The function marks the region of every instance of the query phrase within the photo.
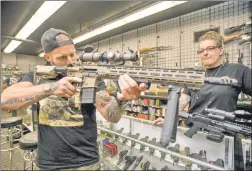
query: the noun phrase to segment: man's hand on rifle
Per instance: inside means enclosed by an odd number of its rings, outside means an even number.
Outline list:
[[[82,81],[81,78],[75,77],[65,77],[54,83],[48,84],[44,84],[44,86],[43,87],[45,92],[51,92],[52,94],[57,96],[70,98],[71,97],[76,93],[76,87],[71,84],[74,82],[80,82]]]
[[[126,75],[121,75],[118,80],[118,84],[121,91],[122,92],[118,92],[116,97],[112,96],[110,96],[107,92],[103,90],[96,93],[96,101],[95,106],[106,120],[110,122],[115,123],[119,122],[123,113],[124,107],[124,105],[120,102],[122,101],[126,101],[138,98],[139,97],[141,92],[146,90],[146,85],[142,83],[138,85],[137,82],[127,75],[125,74]]]
[[[131,100],[135,99],[139,97],[141,92],[146,90],[146,84],[142,83],[138,85],[136,81],[131,78],[131,77],[126,74],[119,76],[119,78],[118,83],[121,90],[121,93],[118,92],[117,96],[119,100]]]

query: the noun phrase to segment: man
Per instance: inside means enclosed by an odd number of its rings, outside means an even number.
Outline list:
[[[24,75],[19,83],[15,84],[4,90],[1,96],[2,100],[2,109],[6,110],[11,109],[18,109],[29,105],[39,101],[40,106],[38,132],[38,150],[36,163],[39,168],[48,170],[57,169],[99,170],[100,168],[97,143],[96,107],[103,117],[110,122],[117,123],[123,114],[122,110],[121,101],[135,99],[140,95],[141,91],[145,91],[147,85],[143,84],[138,85],[132,78],[127,75],[121,75],[118,81],[122,93],[117,93],[116,97],[110,96],[105,90],[104,82],[100,81],[99,86],[96,96],[96,104],[82,104],[80,112],[78,105],[74,103],[76,99],[76,88],[70,83],[77,82],[81,82],[81,78],[71,77],[65,77],[59,80],[50,83],[42,82],[38,85],[34,85],[33,73],[28,73]],[[69,34],[62,30],[51,28],[42,35],[41,42],[45,54],[44,58],[53,65],[60,66],[65,66],[69,64],[77,58],[74,44]],[[68,102],[63,100],[68,97],[72,103],[67,106]]]
[[[191,91],[187,95],[191,94],[190,97],[192,98],[180,98],[180,112],[184,105],[190,102],[189,113],[195,112],[204,114],[204,110],[207,105],[210,108],[216,107],[215,108],[229,112],[235,111],[239,95],[241,91],[245,94],[252,96],[251,75],[251,68],[248,67],[241,64],[221,64],[221,57],[224,53],[223,40],[222,36],[212,30],[203,35],[200,39],[198,54],[200,55],[200,59],[203,66],[205,70],[206,77],[227,77],[239,80],[238,81],[239,87],[235,87],[219,85],[215,85],[206,83],[203,88],[201,88],[199,92],[195,92]],[[152,123],[155,124],[161,125],[165,122],[163,118],[159,118]]]

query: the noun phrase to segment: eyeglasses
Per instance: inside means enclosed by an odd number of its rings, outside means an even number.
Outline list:
[[[205,50],[208,51],[206,52],[212,51],[217,48],[220,48],[222,46],[209,46],[205,49],[204,48],[198,50],[197,53],[199,54],[204,53]]]

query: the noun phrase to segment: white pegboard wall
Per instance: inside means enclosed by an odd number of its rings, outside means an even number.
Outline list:
[[[146,26],[138,29],[138,33],[137,31],[138,37],[137,36],[138,40],[138,47],[139,49],[147,47],[155,47],[157,42],[156,43],[157,39],[157,33],[156,24],[151,24],[153,25]]]
[[[121,53],[122,49],[122,35],[116,35],[118,36],[114,36],[110,38],[109,39],[109,49],[112,51],[120,51]]]
[[[220,28],[220,33],[224,36],[224,29],[235,26],[240,25],[247,21],[248,21],[248,16],[250,15],[248,6],[248,2],[236,2],[230,1],[232,2],[227,2],[208,8],[204,9],[185,15],[181,16],[181,30],[183,31],[182,35],[181,44],[182,53],[181,58],[182,68],[186,66],[194,66],[195,61],[199,61],[199,57],[196,51],[199,47],[199,43],[193,43],[193,32],[207,29],[212,28]],[[251,66],[251,56],[249,48],[249,44],[238,45],[240,39],[239,39],[228,42],[224,44],[225,52],[229,54],[229,63],[238,63],[237,54],[239,48],[242,54],[243,52],[244,65]]]
[[[151,24],[153,25],[146,26],[138,29],[137,32],[138,38],[137,36],[138,49],[147,48],[156,47],[157,45],[157,25],[155,24]],[[143,58],[143,66],[147,66],[156,67],[158,66],[157,59],[157,54],[152,54],[154,55],[150,56],[147,54],[142,54]],[[152,61],[147,61],[144,59],[149,59]],[[149,36],[146,36],[147,35]]]
[[[157,52],[157,56],[153,61],[153,67],[156,63],[158,67],[168,68],[171,69],[189,67],[194,67],[196,60],[200,65],[200,58],[196,51],[199,49],[199,43],[194,42],[194,32],[205,30],[211,28],[219,28],[222,35],[224,35],[224,29],[243,24],[248,21],[251,14],[251,8],[249,8],[249,1],[229,1],[196,11],[161,22],[150,25],[127,32],[120,35],[114,36],[105,40],[99,41],[99,50],[107,50],[110,48],[116,49],[122,47],[122,52],[127,52],[129,47],[134,50],[145,47],[168,46],[172,46],[172,50]],[[243,53],[243,64],[247,66],[251,67],[251,52],[249,43],[240,45],[238,44],[241,40],[241,38],[225,43],[225,51],[229,56],[229,63],[238,63],[237,54],[239,48],[241,53]]]
[[[99,46],[98,47],[98,51],[108,51],[109,49],[109,38],[98,42]]]
[[[128,48],[132,49],[134,51],[138,50],[137,35],[137,30],[133,30],[122,34],[122,51],[128,53],[129,53],[129,52]],[[126,62],[125,66],[126,65],[130,65],[133,63],[131,62]]]
[[[122,41],[123,45],[123,52],[128,52],[128,47],[134,50],[135,52],[138,48],[137,39],[137,30],[133,30],[125,33],[123,33]]]
[[[159,67],[173,69],[180,68],[180,55],[181,51],[180,46],[180,36],[179,21],[179,17],[173,19],[164,21],[157,24],[158,35],[159,37],[157,41],[157,46],[171,46],[171,49],[169,50],[162,51],[158,52],[158,61],[157,59],[158,65]]]
[[[210,23],[209,22],[209,9],[207,8],[199,11],[195,11],[195,12],[184,15],[180,17],[181,23],[181,68],[189,67],[193,67],[196,61],[199,61],[199,57],[197,53],[195,52],[197,51],[199,47],[198,43],[195,43],[193,33],[196,31],[200,31],[209,28]]]

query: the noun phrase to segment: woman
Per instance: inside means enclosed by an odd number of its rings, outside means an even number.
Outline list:
[[[238,87],[227,86],[221,85],[217,85],[205,83],[204,87],[197,92],[190,91],[190,100],[184,101],[180,97],[180,111],[187,101],[190,106],[188,112],[191,113],[195,112],[199,113],[204,114],[206,106],[209,108],[215,108],[229,112],[235,111],[239,95],[242,91],[243,93],[252,96],[251,75],[251,68],[248,67],[241,64],[222,64],[221,57],[224,53],[224,49],[223,44],[224,41],[222,36],[214,31],[210,31],[200,37],[199,49],[197,52],[200,56],[201,62],[205,70],[205,77],[227,77],[237,79],[238,83]],[[159,118],[152,123],[155,124],[162,125],[164,122],[164,118]]]

